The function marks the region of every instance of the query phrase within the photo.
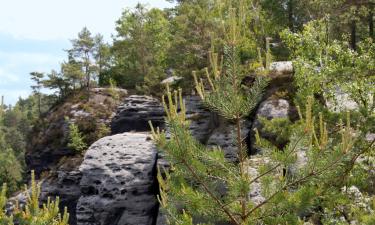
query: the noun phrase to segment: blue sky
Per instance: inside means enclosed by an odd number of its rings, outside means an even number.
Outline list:
[[[169,7],[172,5],[164,0],[0,0],[0,95],[4,95],[6,104],[14,104],[19,97],[26,97],[30,92],[30,88],[31,82],[28,74],[33,71],[48,72],[52,69],[58,69],[60,64],[65,58],[65,52],[62,50],[70,48],[70,44],[69,40],[73,39],[80,30],[85,26],[94,34],[99,33],[103,34],[108,41],[110,41],[111,34],[114,33],[115,21],[120,17],[121,13],[124,8],[132,8],[139,2],[147,4],[151,7],[157,7],[162,8]]]

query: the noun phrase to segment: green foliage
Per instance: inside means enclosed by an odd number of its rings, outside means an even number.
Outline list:
[[[8,183],[9,191],[12,193],[16,191],[18,187],[19,183],[22,179],[22,167],[20,163],[15,156],[12,150],[13,149],[5,149],[1,148],[0,151],[0,183]]]
[[[330,129],[324,119],[323,114],[319,114],[319,120],[317,124],[314,113],[315,106],[313,98],[308,96],[322,89],[322,77],[313,77],[314,80],[303,80],[302,73],[297,71],[297,82],[300,91],[309,90],[297,95],[305,102],[304,116],[299,108],[300,119],[293,125],[290,121],[280,120],[266,124],[266,129],[273,129],[275,125],[288,126],[279,138],[287,144],[281,151],[268,141],[262,139],[258,133],[256,145],[262,150],[262,162],[257,174],[249,173],[248,169],[254,167],[254,161],[247,156],[241,132],[241,119],[247,116],[258,103],[263,89],[267,83],[265,78],[259,74],[252,88],[244,87],[241,82],[244,75],[239,57],[238,45],[241,39],[244,18],[240,9],[231,9],[225,22],[225,41],[223,51],[223,61],[213,49],[209,54],[210,68],[205,70],[205,78],[200,78],[194,73],[197,92],[208,107],[236,124],[235,128],[238,163],[229,163],[220,148],[208,149],[192,137],[189,128],[189,123],[186,119],[186,110],[180,91],[173,94],[168,90],[168,96],[163,101],[167,117],[169,135],[152,128],[153,138],[166,155],[171,167],[169,171],[159,171],[160,196],[159,200],[168,218],[168,224],[194,224],[198,221],[211,224],[219,223],[244,224],[301,224],[303,220],[308,220],[307,215],[318,216],[320,207],[327,211],[339,211],[338,205],[351,201],[350,197],[342,193],[342,186],[354,184],[350,180],[358,158],[364,156],[373,150],[374,141],[370,143],[363,141],[363,137],[350,123],[349,113],[346,119],[346,124],[340,123],[338,129]],[[305,56],[303,63],[310,59],[318,67],[315,56],[321,56],[327,46],[313,40],[320,32],[310,32],[311,40],[297,42],[296,48]],[[263,200],[258,203],[248,197],[253,183],[261,183]],[[356,216],[356,221],[371,221],[371,211]],[[335,60],[331,57],[323,66]],[[317,69],[313,66],[311,71]],[[353,212],[358,212],[355,208]]]
[[[194,87],[194,83],[191,79],[191,70],[204,74],[204,68],[210,65],[209,59],[206,54],[211,48],[212,42],[221,51],[225,42],[225,36],[226,32],[222,22],[227,18],[230,7],[238,7],[242,11],[250,13],[244,14],[243,22],[248,29],[243,29],[237,45],[238,57],[241,62],[245,62],[253,60],[257,54],[257,43],[263,43],[263,39],[266,39],[266,34],[261,32],[261,25],[262,21],[259,20],[260,9],[257,5],[256,1],[250,0],[242,1],[244,0],[224,1],[200,0],[196,1],[180,1],[174,11],[176,17],[172,17],[171,28],[173,37],[170,50],[168,54],[170,67],[175,70],[176,75],[184,77],[185,87],[188,88]]]
[[[117,87],[116,81],[115,81],[111,78],[110,77],[109,84],[110,86],[109,91],[110,95],[114,98],[113,99],[117,101],[120,100],[120,97],[116,89]]]
[[[43,113],[48,105],[48,99],[43,95],[35,94],[26,99],[20,99],[14,107],[6,107],[2,105],[0,117],[0,183],[8,183],[8,191],[12,193],[18,190],[20,182],[22,179],[22,174],[25,164],[25,159],[24,155],[26,148],[27,137],[32,127],[39,117],[40,109]],[[40,98],[47,104],[41,107],[38,103]]]
[[[165,78],[165,72],[167,68],[166,55],[170,43],[169,22],[166,13],[158,9],[148,9],[139,3],[133,11],[128,9],[123,12],[122,16],[117,22],[116,30],[117,34],[113,44],[112,51],[114,58],[114,65],[111,69],[112,77],[118,85],[122,87],[134,89],[138,86],[139,91],[146,93],[158,92],[158,86],[161,80]]]
[[[96,140],[97,140],[106,136],[109,136],[111,133],[111,131],[109,127],[103,123],[102,123],[98,125],[96,133]]]
[[[34,172],[32,172],[31,186],[30,191],[25,185],[25,192],[27,195],[27,201],[25,206],[21,208],[17,203],[15,208],[10,216],[6,215],[4,209],[7,200],[6,197],[7,187],[8,186],[4,185],[0,194],[0,223],[10,225],[14,224],[27,225],[68,225],[69,213],[68,215],[66,207],[63,216],[59,211],[59,200],[57,197],[55,201],[48,200],[41,208],[40,205],[39,199],[40,195],[40,185],[35,180]]]
[[[82,133],[80,132],[78,127],[74,122],[70,122],[69,127],[69,140],[68,147],[71,148],[80,153],[87,149],[87,145],[84,140]]]
[[[371,99],[375,92],[374,86],[375,78],[374,74],[375,56],[374,44],[371,39],[359,43],[359,51],[354,51],[350,49],[347,43],[327,39],[327,28],[324,21],[315,21],[306,25],[302,33],[298,34],[291,33],[287,31],[283,33],[283,37],[293,51],[294,62],[296,73],[296,83],[299,89],[300,96],[307,96],[310,94],[318,94],[332,96],[338,87],[349,94],[350,98],[360,106],[360,110],[370,114],[374,112],[374,101]]]

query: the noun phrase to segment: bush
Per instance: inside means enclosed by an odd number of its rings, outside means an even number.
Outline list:
[[[73,149],[76,151],[81,153],[82,152],[87,149],[87,145],[84,140],[83,136],[79,130],[78,126],[74,123],[72,121],[69,126],[69,140],[68,147]]]

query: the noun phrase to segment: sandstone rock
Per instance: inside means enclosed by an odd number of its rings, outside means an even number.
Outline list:
[[[227,159],[230,161],[238,161],[238,153],[236,135],[236,126],[228,121],[222,118],[219,125],[212,133],[207,142],[207,147],[219,146],[224,152],[226,160]],[[246,137],[246,144],[250,143],[248,139],[251,127],[251,123],[245,119],[242,123],[241,129],[242,137]]]
[[[292,74],[294,69],[293,68],[293,63],[290,61],[281,61],[279,62],[272,62],[270,65],[270,70],[272,75],[287,75]]]
[[[49,169],[57,164],[60,159],[66,156],[72,156],[76,153],[67,147],[68,139],[68,124],[63,118],[59,118],[50,123],[47,128],[39,131],[35,132],[36,137],[34,137],[28,147],[28,151],[25,156],[25,160],[27,165],[30,170],[35,170],[37,176],[43,171],[51,170]]]
[[[66,162],[62,165],[52,174],[51,174],[45,179],[41,181],[41,194],[40,198],[41,202],[47,202],[48,197],[54,198],[55,196],[59,196],[60,200],[60,207],[63,211],[66,206],[70,215],[69,218],[69,224],[74,225],[76,224],[76,206],[81,194],[80,186],[80,182],[82,175],[78,168],[83,159],[77,157],[73,157]]]
[[[251,181],[252,180],[259,176],[259,174],[258,170],[260,166],[265,164],[269,162],[269,159],[261,155],[257,155],[257,156],[252,157],[246,162],[247,168],[247,172],[250,177]],[[260,180],[257,180],[251,184],[250,187],[249,199],[256,205],[262,203],[265,199],[263,195],[262,194],[262,188]]]
[[[290,109],[290,105],[288,101],[284,99],[270,99],[261,103],[260,107],[257,111],[257,117],[264,117],[270,120],[270,119],[277,118],[284,118],[288,117],[289,109]]]
[[[117,114],[113,119],[111,125],[112,134],[115,134],[132,131],[149,131],[150,129],[148,121],[152,121],[154,126],[164,128],[164,109],[158,99],[148,96],[131,95],[125,99],[123,104],[118,107]]]
[[[327,105],[328,109],[334,112],[342,112],[350,110],[358,110],[358,104],[351,99],[348,93],[346,93],[339,88],[337,87],[333,95],[334,95],[333,99],[330,99],[327,101]]]
[[[187,119],[190,120],[190,129],[193,136],[202,143],[206,143],[211,135],[213,131],[218,125],[217,116],[213,113],[208,110],[203,104],[199,96],[187,96],[184,98],[187,110],[186,115]]]
[[[154,224],[158,213],[158,204],[156,198],[157,191],[157,186],[155,178],[157,150],[150,139],[148,134],[142,133],[125,133],[107,137],[101,139],[92,145],[86,153],[84,161],[80,167],[82,174],[82,179],[80,184],[82,195],[78,201],[77,210],[77,217],[78,225],[130,225],[141,224],[143,225]]]

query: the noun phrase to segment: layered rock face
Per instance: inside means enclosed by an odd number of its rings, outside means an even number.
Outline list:
[[[201,100],[199,96],[186,96],[184,99],[186,106],[186,117],[190,122],[190,130],[192,135],[203,144],[206,144],[210,137],[212,133],[219,124],[218,117],[217,115],[211,112],[203,105]]]
[[[148,225],[154,224],[158,213],[158,207],[156,196],[158,190],[156,180],[156,164],[157,151],[148,134],[142,133],[125,133],[104,138],[93,144],[86,153],[84,161],[79,169],[82,174],[82,178],[80,184],[82,195],[79,199],[77,207],[77,225],[133,225],[137,224]]]
[[[111,125],[112,134],[115,134],[132,131],[147,131],[150,129],[149,126],[148,121],[152,121],[155,126],[164,127],[164,110],[159,101],[155,98],[148,96],[133,95],[126,98],[123,104],[119,107],[116,115],[113,119]]]

